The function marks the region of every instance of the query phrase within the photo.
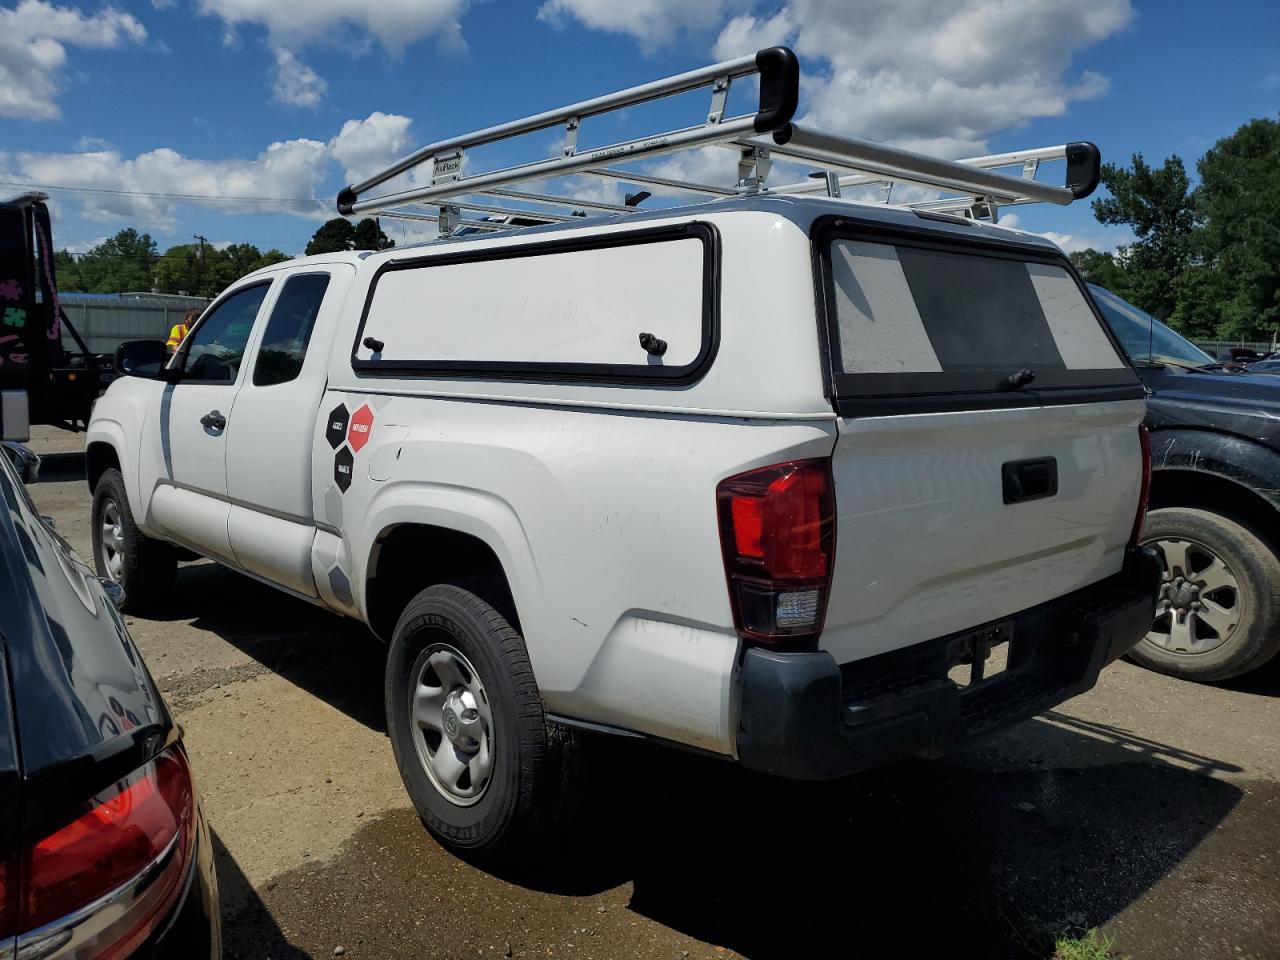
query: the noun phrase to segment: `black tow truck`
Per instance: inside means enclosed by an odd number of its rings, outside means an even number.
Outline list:
[[[46,424],[73,431],[85,430],[94,401],[115,376],[111,355],[91,353],[59,304],[49,212],[44,193],[30,192],[0,203],[0,440],[27,441],[31,424]]]

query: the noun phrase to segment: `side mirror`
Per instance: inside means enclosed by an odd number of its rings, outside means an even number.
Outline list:
[[[166,366],[168,356],[166,344],[158,340],[135,340],[122,343],[116,348],[113,364],[116,371],[122,375],[156,379],[164,379],[162,372]]]
[[[20,478],[26,485],[35,482],[38,477],[41,462],[41,458],[23,444],[6,440],[0,442],[0,447],[9,458]]]

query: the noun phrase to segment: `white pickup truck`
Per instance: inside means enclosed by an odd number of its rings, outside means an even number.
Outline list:
[[[233,285],[207,309],[171,362],[149,344],[126,344],[116,358],[126,373],[96,404],[86,443],[96,561],[140,611],[171,596],[179,548],[191,551],[368,625],[389,643],[385,690],[389,733],[407,789],[430,830],[455,848],[496,855],[514,851],[563,805],[578,730],[646,736],[789,777],[835,777],[906,755],[935,756],[1090,688],[1103,665],[1128,651],[1150,627],[1159,572],[1153,556],[1133,546],[1144,503],[1143,391],[1066,258],[1051,242],[963,216],[777,191],[745,178],[744,194],[690,206],[585,219],[568,214],[528,229],[484,232],[485,221],[453,238],[396,250],[313,256],[258,271]],[[963,166],[902,153],[898,160],[914,182]],[[840,169],[852,167],[863,142],[826,138],[849,152]]]

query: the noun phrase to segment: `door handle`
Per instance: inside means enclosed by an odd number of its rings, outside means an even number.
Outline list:
[[[219,431],[224,430],[227,422],[225,417],[218,410],[214,410],[200,418],[200,422],[204,427]]]
[[[1009,504],[1052,497],[1058,493],[1058,465],[1055,457],[1047,457],[1035,459],[1008,462],[1002,465],[1003,502]]]

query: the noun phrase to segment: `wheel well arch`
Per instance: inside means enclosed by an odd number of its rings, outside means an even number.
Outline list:
[[[85,454],[86,477],[90,492],[94,491],[98,481],[106,470],[112,468],[121,469],[121,462],[117,452],[111,443],[104,441],[97,441],[89,444]]]
[[[1207,510],[1234,519],[1254,532],[1276,552],[1280,554],[1280,513],[1276,505],[1246,485],[1215,473],[1185,469],[1155,470],[1152,478],[1150,510],[1166,507],[1187,507]]]
[[[505,616],[515,630],[520,630],[518,613],[506,571],[492,547],[479,537],[442,526],[408,523],[391,526],[379,534],[371,551],[366,575],[365,598],[367,622],[375,634],[385,640],[390,640],[401,612],[414,595],[430,586],[442,583],[462,584]]]

